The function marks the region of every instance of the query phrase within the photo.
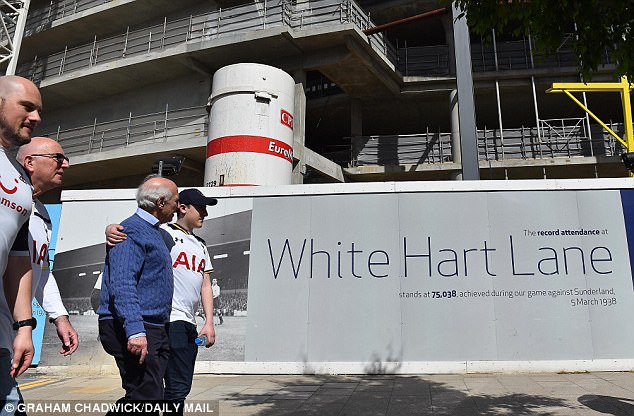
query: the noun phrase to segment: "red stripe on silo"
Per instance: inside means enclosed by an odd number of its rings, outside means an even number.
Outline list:
[[[292,147],[281,141],[269,138],[259,136],[241,135],[219,137],[207,143],[207,158],[219,154],[235,152],[248,152],[265,154],[282,158],[293,164]]]

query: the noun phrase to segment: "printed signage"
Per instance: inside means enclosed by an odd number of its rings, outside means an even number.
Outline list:
[[[203,193],[220,199],[197,234],[206,240],[222,296],[223,323],[215,316],[217,345],[199,351],[198,361],[224,362],[223,366],[209,364],[218,371],[304,372],[326,365],[340,372],[420,372],[424,362],[436,371],[445,371],[450,363],[488,363],[479,368],[490,371],[512,363],[523,363],[535,371],[542,362],[577,362],[579,370],[592,363],[608,362],[626,370],[634,352],[634,303],[631,258],[634,253],[634,192],[621,180],[587,181],[588,188],[567,188],[564,182],[540,181],[539,185],[507,181],[492,189],[492,185],[448,185],[408,184],[401,192],[396,184],[352,185],[206,188]],[[103,258],[103,227],[134,212],[134,193],[131,189],[125,198],[114,194],[111,201],[97,191],[82,200],[82,191],[74,191],[63,207],[55,268],[62,295],[79,306],[73,308],[84,312]],[[79,327],[86,331],[97,318],[90,315]],[[92,334],[79,335],[83,339],[93,340]]]

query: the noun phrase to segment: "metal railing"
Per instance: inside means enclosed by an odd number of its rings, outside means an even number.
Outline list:
[[[351,161],[351,166],[374,165],[426,164],[441,163],[451,161],[451,133],[432,132],[428,130],[421,134],[399,135],[356,136],[350,138],[352,154]]]
[[[46,29],[50,27],[53,21],[67,17],[113,1],[114,0],[51,0],[50,3],[38,8],[32,8],[25,26],[25,35],[30,35]]]
[[[398,58],[398,62],[397,66],[400,73],[405,76],[414,76],[418,75],[435,76],[449,75],[449,49],[447,45],[435,45],[437,46],[413,47],[402,47],[397,49]]]
[[[536,39],[523,38],[513,41],[497,41],[495,46],[491,43],[471,43],[471,52],[472,68],[473,72],[479,72],[496,71],[496,57],[497,59],[497,70],[501,71],[520,70],[526,70],[534,68],[552,68],[577,67],[577,60],[571,48],[571,35],[567,35],[563,40],[559,48],[551,55],[535,52]],[[449,50],[447,45],[439,45],[416,47],[407,47],[406,43],[403,48],[398,48],[398,61],[397,66],[401,74],[408,76],[437,76],[449,74]],[[603,55],[603,65],[612,63],[610,53],[606,50]]]
[[[198,107],[184,108],[172,110],[166,104],[165,111],[161,112],[139,115],[131,114],[126,118],[101,122],[95,118],[92,124],[69,129],[63,129],[59,125],[56,131],[50,132],[46,135],[59,141],[67,155],[73,156],[123,148],[136,144],[159,143],[175,140],[190,140],[194,138],[207,137],[208,131],[208,115],[205,107]]]
[[[582,147],[583,139],[590,137],[586,127],[586,118],[574,118],[572,119],[539,119],[539,125],[541,136],[541,141],[547,144],[548,149],[552,155],[557,154],[567,154],[568,157],[579,154],[579,152],[583,151]]]
[[[539,135],[536,127],[523,127],[503,130],[501,135],[499,129],[481,129],[477,131],[479,160],[493,161],[521,159],[550,159],[560,157],[618,156],[626,149],[598,125],[591,125],[591,133],[586,130],[585,118],[573,119],[540,120],[541,133]],[[349,138],[351,145],[351,166],[374,165],[432,164],[452,161],[451,142],[451,133],[427,132],[421,134],[405,135],[361,136]],[[611,123],[610,127],[620,135],[623,130],[622,124]]]
[[[49,77],[60,76],[70,71],[85,69],[101,64],[153,52],[162,51],[170,47],[187,43],[199,42],[242,33],[248,33],[277,26],[285,26],[294,29],[302,29],[319,26],[337,26],[346,22],[368,26],[369,22],[358,5],[351,0],[319,0],[303,1],[279,0],[260,3],[252,3],[172,20],[165,17],[163,23],[140,29],[128,29],[123,33],[102,39],[94,37],[92,42],[72,47],[66,47],[60,51],[44,57],[35,57],[32,62],[21,65],[17,73],[38,82]],[[395,52],[382,36],[372,36],[371,44],[380,51],[395,56]]]
[[[67,47],[63,50],[45,57],[37,57],[30,63],[23,64],[18,70],[20,74],[36,81],[68,72],[132,56],[159,51],[179,44],[203,41],[239,33],[246,33],[278,26],[283,26],[298,30],[319,26],[352,23],[361,30],[374,27],[369,15],[353,0],[314,0],[308,1],[274,0],[246,4],[174,20],[165,17],[163,23],[141,29],[131,30],[103,39],[94,38],[92,42],[76,47]],[[576,58],[571,49],[570,42],[572,38],[567,36],[554,55],[546,56],[535,52],[536,41],[525,37],[515,41],[499,41],[495,44],[482,42],[471,44],[472,66],[474,72],[494,71],[497,67],[499,71],[539,68],[576,66]],[[417,47],[396,47],[387,40],[382,32],[369,37],[368,41],[372,48],[382,54],[396,66],[401,74],[408,76],[440,76],[449,74],[449,53],[447,45],[440,45]],[[27,22],[27,32],[45,29],[52,21],[113,1],[109,0],[54,0],[46,7],[32,11]],[[609,52],[605,51],[605,64],[611,63]]]
[[[528,159],[550,159],[558,157],[601,156],[619,156],[624,150],[622,145],[598,125],[591,125],[591,132],[587,131],[584,118],[540,120],[541,132],[538,136],[537,127],[523,127],[512,129],[504,129],[501,136],[498,129],[481,129],[477,131],[479,159],[489,161]],[[161,112],[137,115],[130,113],[128,117],[116,120],[100,121],[96,119],[91,124],[64,130],[61,126],[46,135],[60,141],[67,155],[74,156],[124,148],[132,145],[204,138],[208,136],[208,114],[205,107],[171,109],[166,105],[165,110]],[[337,158],[337,163],[354,166],[373,165],[436,164],[452,161],[451,133],[427,131],[421,134],[361,136],[343,138],[349,145],[335,149],[326,149],[325,154],[331,151]],[[609,123],[610,128],[619,134],[623,134],[623,124]]]

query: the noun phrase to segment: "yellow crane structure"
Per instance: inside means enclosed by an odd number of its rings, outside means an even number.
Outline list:
[[[573,101],[585,111],[624,146],[627,152],[634,152],[634,137],[632,119],[632,112],[630,96],[630,91],[634,88],[634,84],[628,82],[628,78],[624,76],[620,78],[620,82],[568,83],[553,83],[551,88],[545,91],[548,93],[564,93],[570,97]],[[625,138],[620,137],[572,94],[574,92],[617,92],[621,93],[624,121],[624,128]]]

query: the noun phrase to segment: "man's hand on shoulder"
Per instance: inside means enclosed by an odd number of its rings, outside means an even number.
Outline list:
[[[124,226],[117,224],[111,224],[106,227],[105,233],[107,245],[112,247],[119,243],[123,241],[127,238],[127,234],[123,233]]]

